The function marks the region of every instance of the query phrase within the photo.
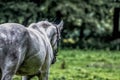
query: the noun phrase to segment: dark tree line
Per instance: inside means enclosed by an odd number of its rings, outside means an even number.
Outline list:
[[[119,16],[118,11],[120,10],[115,10],[115,12],[114,13],[114,8],[117,7],[119,8],[119,3],[115,2],[111,2],[114,0],[23,0],[1,0],[0,3],[0,23],[10,22],[14,22],[22,24],[26,26],[27,26],[31,23],[36,22],[47,19],[50,21],[55,21],[53,22],[59,23],[60,20],[64,20],[64,29],[62,33],[62,41],[61,46],[64,47],[71,47],[75,48],[78,47],[83,49],[86,48],[94,48],[101,49],[110,48],[114,49],[117,47],[115,46],[120,46],[120,44],[119,40],[116,40],[119,42],[114,41],[117,39],[119,39],[120,36],[118,36],[120,32],[118,31],[120,30],[118,26],[119,22],[117,22],[118,16]],[[113,38],[114,35],[114,40]],[[114,29],[113,27],[114,25]]]

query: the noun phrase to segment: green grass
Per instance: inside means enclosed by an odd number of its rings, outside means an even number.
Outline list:
[[[57,56],[57,62],[53,65],[51,66],[50,70],[50,74],[49,76],[50,80],[120,80],[120,52],[118,51],[109,51],[95,50],[93,51],[89,50],[83,51],[85,50],[61,50],[58,55],[60,56]],[[17,77],[15,76],[14,80],[20,80],[20,77]],[[33,80],[37,80],[35,77]]]

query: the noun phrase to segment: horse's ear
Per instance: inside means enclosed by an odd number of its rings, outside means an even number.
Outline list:
[[[61,30],[63,29],[64,22],[63,21],[63,20],[56,26]]]

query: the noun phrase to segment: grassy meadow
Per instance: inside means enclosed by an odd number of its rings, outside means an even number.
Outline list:
[[[49,79],[52,80],[120,80],[120,51],[111,51],[95,50],[91,51],[93,50],[60,50],[58,55],[57,58],[57,62],[55,64],[51,66],[50,71]],[[22,78],[18,76],[14,76],[14,80],[19,80]],[[33,80],[37,80],[36,76],[35,78],[31,79]]]

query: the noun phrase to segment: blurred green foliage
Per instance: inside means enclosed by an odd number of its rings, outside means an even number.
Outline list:
[[[118,47],[119,45],[118,50],[120,46],[120,41],[117,42],[119,43],[109,42],[108,41],[108,37],[111,37],[112,30],[113,24],[113,13],[114,7],[119,7],[120,5],[119,3],[112,2],[112,0],[23,0],[25,1],[19,0],[8,0],[10,1],[5,0],[1,0],[0,5],[0,23],[10,22],[14,22],[22,24],[26,26],[27,26],[31,23],[36,22],[47,19],[50,21],[53,21],[57,19],[63,19],[64,21],[64,29],[62,33],[63,38],[61,42],[62,42],[61,46],[64,47],[68,47],[77,48],[75,47],[84,48],[98,48],[96,49],[106,48],[116,48],[116,44]],[[111,47],[111,43],[114,43],[115,45],[114,47],[113,46]]]

